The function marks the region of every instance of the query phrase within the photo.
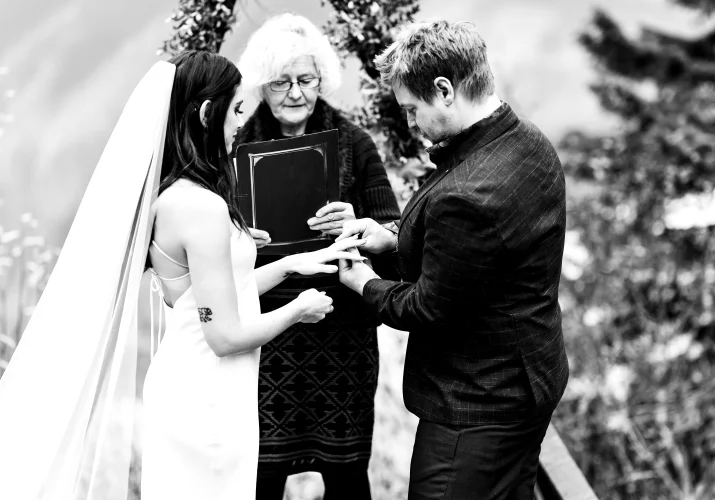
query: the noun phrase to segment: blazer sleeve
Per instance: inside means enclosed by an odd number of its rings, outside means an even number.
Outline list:
[[[433,327],[455,326],[468,323],[473,320],[476,310],[484,301],[484,296],[496,272],[498,261],[504,253],[502,240],[490,218],[474,197],[467,193],[442,193],[425,208],[425,231],[421,273],[416,283],[374,279],[367,282],[363,290],[363,298],[380,321],[396,329],[412,331]],[[410,246],[410,242],[400,241],[399,245]]]

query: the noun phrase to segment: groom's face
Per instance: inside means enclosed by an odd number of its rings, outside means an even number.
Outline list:
[[[393,89],[396,99],[405,112],[409,128],[417,127],[425,137],[435,144],[451,136],[449,116],[443,102],[435,97],[429,102],[423,100],[412,93],[404,86],[396,84]]]

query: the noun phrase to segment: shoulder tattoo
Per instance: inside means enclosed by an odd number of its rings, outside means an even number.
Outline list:
[[[213,313],[211,309],[207,307],[199,307],[198,309],[200,321],[203,322],[208,322],[212,321],[212,317],[211,317]]]

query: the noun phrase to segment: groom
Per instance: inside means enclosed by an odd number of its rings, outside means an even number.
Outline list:
[[[374,253],[396,250],[402,282],[382,280],[366,265],[341,262],[340,281],[360,294],[381,322],[410,333],[404,371],[404,398],[407,408],[420,418],[411,462],[409,500],[452,499],[532,500],[540,447],[552,414],[565,389],[569,371],[562,336],[558,291],[565,232],[565,195],[563,171],[553,146],[533,124],[519,117],[497,97],[484,43],[471,24],[440,21],[411,26],[375,60],[383,81],[391,86],[411,128],[415,126],[436,145],[428,150],[437,169],[409,202],[398,224],[381,226],[369,218],[346,222],[341,239],[358,233],[368,241],[363,248]]]

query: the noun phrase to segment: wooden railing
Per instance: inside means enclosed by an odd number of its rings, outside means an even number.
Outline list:
[[[571,456],[556,430],[550,424],[542,444],[535,494],[535,500],[598,500],[583,474]]]

